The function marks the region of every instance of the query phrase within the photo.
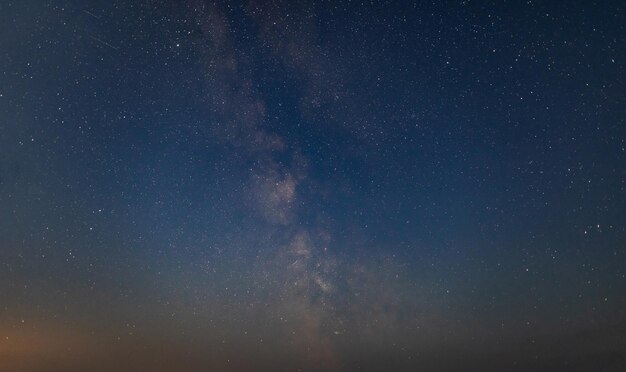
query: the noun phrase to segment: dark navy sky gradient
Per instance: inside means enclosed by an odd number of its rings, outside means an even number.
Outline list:
[[[0,0],[0,371],[150,370],[154,371],[343,370],[618,371],[626,368],[626,5],[622,1],[508,2],[308,1],[16,1]]]

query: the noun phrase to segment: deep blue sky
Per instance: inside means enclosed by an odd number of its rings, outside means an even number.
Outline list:
[[[64,370],[404,370],[620,370],[626,367],[626,11],[624,2],[412,2],[170,1],[2,1],[0,5],[0,363],[15,371]]]

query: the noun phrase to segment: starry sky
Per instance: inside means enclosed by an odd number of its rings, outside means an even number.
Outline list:
[[[191,0],[89,1],[0,0],[0,371],[589,371],[626,370],[626,6],[623,1],[217,1]]]

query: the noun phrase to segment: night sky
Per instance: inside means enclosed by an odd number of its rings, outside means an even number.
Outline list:
[[[622,1],[435,1],[155,1],[0,0],[0,371],[626,371],[626,3]]]

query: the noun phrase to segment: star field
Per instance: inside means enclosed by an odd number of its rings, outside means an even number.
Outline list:
[[[0,11],[0,371],[530,371],[622,371],[626,366],[626,9],[624,2],[462,1],[457,2],[361,1],[74,1],[1,0]]]

